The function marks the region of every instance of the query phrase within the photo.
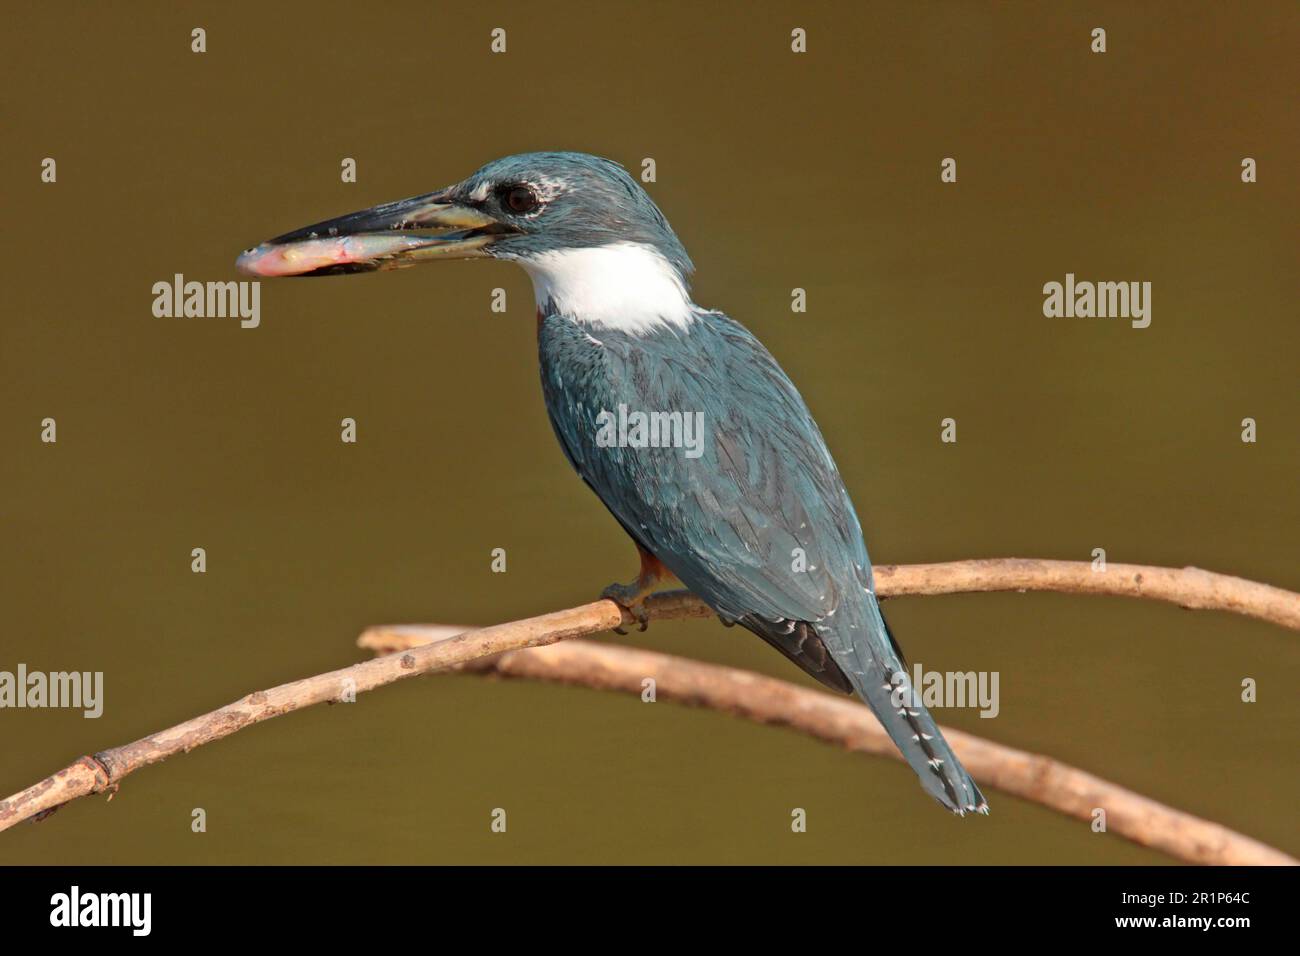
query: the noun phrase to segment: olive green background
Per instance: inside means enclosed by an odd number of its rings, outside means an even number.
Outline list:
[[[82,754],[129,741],[255,690],[362,659],[352,641],[367,624],[404,621],[486,624],[574,605],[634,571],[634,548],[561,457],[545,418],[537,380],[532,296],[525,274],[505,263],[444,263],[392,274],[262,284],[262,327],[243,331],[235,320],[154,318],[151,284],[171,279],[230,280],[238,251],[293,226],[449,184],[500,154],[568,148],[659,167],[650,189],[697,262],[696,300],[745,321],[780,359],[820,420],[880,563],[1015,555],[1199,566],[1298,588],[1296,222],[1300,16],[1289,2],[1244,4],[458,4],[256,3],[7,5],[4,44],[4,307],[0,331],[0,669],[103,670],[107,710],[97,722],[68,711],[0,710],[0,793],[17,791]],[[952,819],[921,792],[908,768],[718,714],[579,689],[435,676],[275,720],[130,777],[114,800],[81,799],[46,821],[0,834],[0,861],[18,863],[330,863],[361,862],[1148,863],[1168,858],[992,789],[990,818]],[[941,722],[1061,759],[1295,853],[1299,650],[1294,633],[1243,617],[1119,599],[1003,594],[893,600],[890,620],[910,658],[934,669],[1000,671],[1001,716],[941,711]],[[1122,320],[1044,318],[1041,287],[1069,272],[1088,280],[1151,280],[1153,325],[1139,332]],[[620,640],[812,683],[741,628],[663,622]],[[489,54],[489,30],[507,28],[508,53]],[[359,443],[339,442],[342,417],[358,419]],[[1092,27],[1107,28],[1109,53],[1089,52]],[[940,419],[958,420],[958,444],[939,442]],[[488,832],[493,807],[508,810],[508,834]],[[44,156],[58,159],[58,184],[38,181]],[[792,27],[808,30],[808,54],[789,52]],[[1243,156],[1259,161],[1259,183],[1239,181]],[[342,157],[358,160],[359,183],[340,183]],[[808,314],[790,312],[791,288],[808,289]],[[808,810],[808,833],[790,833],[791,807]],[[58,419],[58,444],[39,442],[43,417]],[[939,162],[958,159],[958,183],[940,184]],[[208,573],[190,573],[192,547],[207,548]],[[1239,701],[1243,677],[1259,681],[1259,703]],[[489,572],[494,547],[508,549],[508,574]],[[488,311],[495,286],[508,290],[508,314]],[[1259,421],[1258,444],[1240,442],[1243,417]],[[190,53],[192,27],[207,29],[208,53]],[[190,832],[192,808],[207,809],[208,832]]]

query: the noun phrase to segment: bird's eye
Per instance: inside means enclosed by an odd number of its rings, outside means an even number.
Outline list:
[[[538,204],[537,198],[531,189],[522,185],[517,185],[509,188],[505,195],[505,203],[512,212],[520,214],[529,212],[537,208]]]

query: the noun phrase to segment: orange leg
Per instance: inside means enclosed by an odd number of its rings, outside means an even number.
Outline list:
[[[643,549],[638,543],[637,548],[640,558],[640,571],[635,581],[628,584],[611,584],[602,591],[601,597],[611,600],[633,614],[639,622],[641,631],[647,630],[648,622],[643,605],[645,599],[663,580],[675,578],[671,573],[654,555]],[[625,633],[620,627],[615,632]]]

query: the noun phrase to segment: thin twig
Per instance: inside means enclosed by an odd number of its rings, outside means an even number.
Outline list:
[[[1250,580],[1189,567],[1180,569],[1127,564],[1107,563],[1104,571],[1096,570],[1091,562],[1011,558],[971,560],[915,565],[876,565],[874,571],[878,592],[882,597],[1018,590],[1123,596],[1167,601],[1185,608],[1231,611],[1300,631],[1300,594]]]
[[[122,779],[136,770],[226,736],[252,724],[319,703],[340,700],[404,678],[437,671],[510,650],[539,646],[632,624],[631,616],[610,601],[602,600],[575,608],[473,631],[435,644],[427,644],[249,695],[229,705],[128,744],[83,757],[44,780],[0,802],[0,832],[28,818],[42,818],[74,798],[117,789]],[[1035,589],[1120,594],[1169,600],[1184,606],[1230,610],[1300,629],[1300,595],[1239,579],[1200,571],[1113,565],[1105,572],[1093,572],[1087,563],[1006,560],[876,568],[878,595],[954,593],[962,590],[994,590],[1000,574],[1007,590]],[[650,619],[711,616],[711,612],[696,598],[679,592],[655,596],[646,603]]]

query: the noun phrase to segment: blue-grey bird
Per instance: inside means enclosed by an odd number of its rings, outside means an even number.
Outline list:
[[[670,573],[710,606],[724,622],[748,628],[826,686],[857,694],[868,704],[933,797],[959,815],[988,806],[926,709],[907,687],[903,658],[881,613],[859,520],[821,433],[794,384],[755,336],[724,313],[695,306],[689,294],[690,257],[660,211],[634,178],[613,161],[573,152],[540,152],[505,157],[441,191],[375,207],[288,233],[241,254],[236,265],[255,276],[320,275],[399,268],[426,260],[483,257],[515,261],[529,273],[536,293],[541,380],[551,424],[569,462],[633,539],[642,558],[641,574],[633,584],[609,586],[603,594],[636,613],[649,592]]]

